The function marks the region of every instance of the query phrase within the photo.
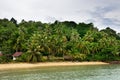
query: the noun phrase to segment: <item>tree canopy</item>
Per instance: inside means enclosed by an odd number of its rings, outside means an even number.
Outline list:
[[[18,58],[18,61],[32,62],[49,61],[54,61],[59,59],[62,60],[84,61],[101,61],[120,60],[120,33],[118,33],[109,27],[108,27],[105,29],[99,31],[96,27],[94,27],[93,23],[85,24],[87,23],[78,23],[78,24],[73,21],[64,21],[62,22],[56,21],[53,23],[43,23],[39,21],[38,22],[32,21],[27,21],[23,20],[19,23],[13,18],[10,19],[12,20],[4,19],[0,19],[0,50],[3,54],[5,56],[0,57],[0,62],[9,62],[11,58],[9,58],[5,55],[13,55],[13,53],[18,52],[23,52],[23,55]]]

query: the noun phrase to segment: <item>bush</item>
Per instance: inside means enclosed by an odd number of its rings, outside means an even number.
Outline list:
[[[12,61],[12,57],[10,56],[4,55],[6,56],[1,56],[0,59],[0,63],[7,63]]]
[[[75,60],[80,61],[84,61],[86,58],[86,54],[74,54],[73,57],[74,60],[77,61]]]

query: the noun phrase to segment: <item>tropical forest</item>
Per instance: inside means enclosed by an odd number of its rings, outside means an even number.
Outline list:
[[[0,57],[0,63],[17,62],[40,62],[59,61],[119,61],[120,59],[120,33],[118,33],[114,30],[109,27],[106,27],[106,29],[99,30],[95,25],[94,27],[94,23],[88,23],[80,22],[82,23],[77,23],[73,21],[62,21],[64,22],[58,21],[56,20],[55,22],[51,23],[43,23],[40,21],[28,21],[22,20],[22,21],[18,23],[14,18],[9,19],[3,18],[5,19],[0,19],[0,53],[2,54]],[[16,52],[22,52],[22,55],[18,56],[16,60],[14,62],[13,58],[13,54]]]

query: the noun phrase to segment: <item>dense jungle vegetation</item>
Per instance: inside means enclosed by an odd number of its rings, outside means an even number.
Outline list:
[[[12,59],[12,55],[16,52],[20,52],[24,53],[22,55],[18,57],[16,61],[21,62],[35,62],[54,61],[67,61],[65,60],[72,61],[115,61],[120,60],[120,33],[118,33],[109,27],[105,28],[107,29],[99,30],[95,27],[94,27],[93,23],[85,24],[87,23],[76,23],[73,21],[66,21],[62,22],[56,21],[53,23],[43,23],[39,21],[27,21],[23,20],[19,23],[13,18],[11,18],[11,20],[4,18],[5,19],[0,19],[0,50],[3,55],[4,56],[0,56],[0,62],[3,63],[14,61]]]

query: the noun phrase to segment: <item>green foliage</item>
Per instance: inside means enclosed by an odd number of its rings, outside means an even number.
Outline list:
[[[6,19],[2,19],[4,20],[0,20],[0,51],[1,51],[6,54],[9,53],[14,52],[14,50],[12,48],[14,44],[14,38],[15,40],[14,35],[14,34],[17,28],[16,25]]]
[[[75,61],[82,61],[86,60],[86,56],[87,58],[86,54],[82,54],[78,53],[77,55],[77,53],[73,55],[74,62]]]
[[[106,33],[110,36],[114,37],[119,40],[120,40],[120,38],[119,34],[117,34],[115,33],[117,32],[112,29],[108,27],[105,29],[101,30],[101,32],[105,32]]]
[[[18,59],[17,57],[17,61],[28,62],[33,62],[48,61],[52,61],[57,60],[58,57],[63,60],[63,59],[66,60],[82,61],[86,60],[91,61],[95,61],[120,60],[120,39],[119,41],[120,36],[113,30],[109,28],[107,28],[103,30],[99,31],[97,28],[96,29],[92,23],[87,24],[85,23],[80,23],[78,24],[72,21],[67,21],[61,22],[57,21],[54,23],[44,23],[32,21],[28,21],[22,20],[18,25],[17,22],[13,17],[10,21],[7,19],[0,19],[0,52],[1,50],[3,54],[8,55],[12,55],[14,52],[19,51],[24,53]],[[13,59],[8,59],[8,58],[4,56],[0,58],[0,62],[8,62],[12,60]]]
[[[10,55],[3,55],[5,56],[0,56],[0,63],[7,63],[12,61],[12,56]]]

